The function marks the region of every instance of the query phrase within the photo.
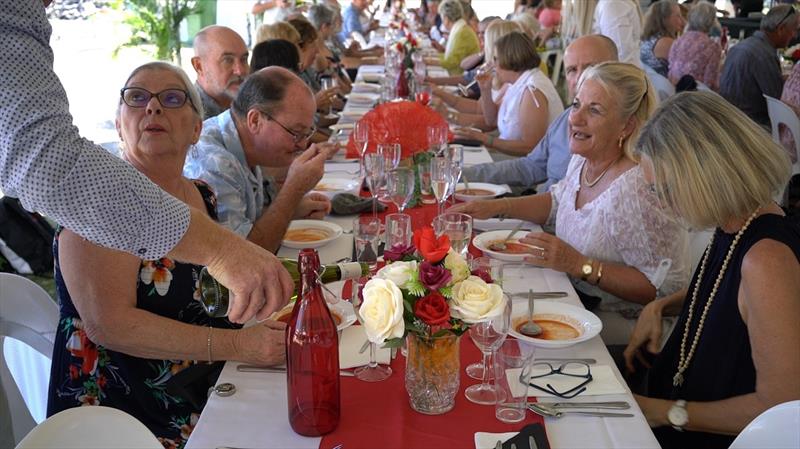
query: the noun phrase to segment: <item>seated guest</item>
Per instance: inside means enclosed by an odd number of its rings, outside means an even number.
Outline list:
[[[691,75],[695,80],[703,83],[711,89],[717,91],[719,87],[719,74],[722,51],[720,44],[709,37],[709,32],[717,25],[716,9],[713,5],[706,2],[701,2],[691,7],[688,14],[688,21],[687,31],[676,40],[670,49],[668,58],[669,64],[668,78],[675,85],[684,75]]]
[[[503,184],[519,187],[530,188],[537,184],[544,183],[536,188],[539,193],[547,192],[552,185],[564,178],[571,157],[567,128],[571,105],[553,121],[548,128],[545,135],[531,152],[524,157],[472,166],[463,168],[464,175],[469,181]],[[617,61],[616,45],[610,39],[601,35],[588,35],[575,40],[566,48],[563,60],[569,98],[574,97],[577,83],[585,69],[605,61]]]
[[[668,58],[670,49],[678,35],[683,30],[685,23],[679,5],[673,0],[661,0],[651,5],[645,17],[644,25],[641,37],[640,52],[641,61],[661,75],[667,78],[669,65]]]
[[[542,28],[549,29],[554,29],[559,26],[561,19],[561,12],[562,0],[544,0],[540,3],[538,16],[537,18]]]
[[[551,80],[539,70],[540,58],[530,37],[520,32],[513,32],[497,40],[494,53],[496,77],[499,83],[509,85],[504,94],[499,107],[489,95],[482,95],[479,99],[486,124],[498,126],[499,138],[472,130],[466,129],[456,131],[457,136],[478,141],[488,147],[513,156],[523,156],[539,143],[548,127],[564,109],[560,98]],[[491,75],[487,74],[477,77],[482,91],[490,92],[492,79]]]
[[[285,20],[295,12],[294,2],[287,0],[257,0],[250,11],[255,17],[257,25],[264,24],[270,25],[276,22]]]
[[[796,34],[799,16],[791,5],[779,5],[774,7],[761,19],[760,30],[731,48],[727,54],[720,79],[719,93],[748,116],[762,126],[769,127],[770,123],[766,102],[763,95],[779,98],[783,87],[783,81],[780,64],[775,50],[786,47]]]
[[[259,43],[253,49],[250,63],[251,73],[254,73],[265,67],[276,66],[285,68],[295,73],[298,73],[300,64],[300,57],[296,45],[286,40],[278,39],[271,39]]]
[[[795,113],[800,117],[800,64],[795,64],[791,73],[784,85],[783,91],[780,100],[790,106]],[[792,162],[796,162],[798,157],[795,139],[800,139],[800,136],[793,136],[790,130],[784,124],[779,124],[781,143],[787,151]]]
[[[303,152],[313,131],[314,98],[310,91],[298,76],[283,68],[268,67],[248,77],[229,111],[205,122],[202,135],[195,151],[190,152],[184,170],[185,176],[202,179],[208,183],[217,195],[219,221],[238,234],[270,251],[277,251],[289,221],[302,218],[321,218],[329,212],[330,202],[322,195],[314,193],[306,195],[322,177],[325,160],[330,149],[313,146]],[[277,193],[264,189],[261,165],[269,167],[289,167],[285,183]],[[294,154],[302,152],[295,160]]]
[[[707,92],[682,93],[666,101],[646,125],[637,146],[646,180],[657,191],[663,202],[691,226],[699,229],[716,228],[687,291],[651,302],[642,312],[625,355],[630,370],[644,345],[656,356],[648,375],[648,395],[635,397],[663,448],[728,448],[736,436],[754,418],[772,406],[800,398],[800,359],[798,355],[800,303],[800,229],[772,199],[786,184],[790,175],[787,155],[766,132],[717,95]],[[662,315],[679,315],[676,327],[659,353]],[[790,426],[775,431],[798,432]]]
[[[533,14],[527,13],[522,13],[514,16],[511,20],[515,22],[520,24],[522,31],[532,39],[532,41],[538,45],[538,36],[541,30],[541,26],[538,21]]]
[[[96,245],[67,229],[61,227],[54,242],[55,274],[60,311],[60,320],[55,335],[48,400],[48,416],[73,407],[98,405],[116,408],[130,414],[147,426],[165,447],[183,447],[202,411],[202,405],[190,401],[197,398],[204,403],[205,393],[199,398],[182,397],[171,390],[175,386],[185,386],[180,379],[196,371],[202,373],[213,366],[197,362],[233,360],[262,365],[275,365],[284,363],[284,324],[270,321],[243,329],[224,318],[209,318],[198,300],[197,280],[202,267],[169,259],[143,260],[129,254]],[[122,157],[163,189],[187,204],[216,218],[215,197],[207,184],[181,177],[184,159],[191,146],[198,140],[202,127],[202,103],[196,90],[180,68],[160,61],[139,66],[129,77],[122,92],[117,114],[116,127],[124,144]],[[186,390],[205,391],[216,382],[204,375]]]
[[[259,27],[257,31],[256,44],[271,39],[281,39],[286,40],[296,45],[298,45],[300,41],[300,35],[296,29],[287,22],[283,21],[279,21],[272,24],[266,24]]]
[[[441,4],[439,10],[442,15],[443,21],[443,26],[449,33],[443,54],[440,59],[440,65],[452,75],[462,74],[463,70],[460,66],[461,61],[466,57],[481,52],[480,45],[476,32],[467,23],[462,5],[459,0],[444,0]]]
[[[249,72],[248,61],[248,50],[243,40],[234,30],[222,26],[212,25],[201,30],[196,36],[194,42],[194,48],[195,56],[190,60],[197,75],[196,87],[200,94],[205,112],[205,118],[215,117],[229,108],[238,91],[239,87]]]
[[[342,29],[340,33],[340,37],[342,41],[346,41],[353,33],[357,33],[365,37],[372,30],[377,29],[378,25],[377,21],[367,19],[365,12],[371,0],[352,0],[350,4],[342,12]],[[362,16],[368,23],[367,28],[362,23]]]
[[[630,64],[607,62],[585,70],[578,84],[578,90],[569,115],[569,146],[573,154],[565,178],[551,187],[549,192],[531,196],[464,203],[451,209],[482,219],[502,215],[542,224],[555,223],[555,235],[541,232],[530,233],[520,241],[531,246],[525,262],[568,274],[583,302],[603,320],[603,341],[609,345],[626,345],[638,311],[657,296],[669,294],[686,287],[688,272],[686,256],[687,232],[673,216],[661,208],[658,199],[644,179],[642,169],[631,151],[641,128],[655,108],[658,95],[643,71]]]
[[[351,83],[349,77],[346,73],[342,64],[342,54],[337,51],[333,46],[329,45],[330,40],[336,35],[339,19],[338,11],[324,4],[320,4],[310,7],[308,14],[308,20],[316,29],[319,35],[318,53],[316,64],[322,75],[331,77],[336,79],[341,92],[349,92],[351,88]]]

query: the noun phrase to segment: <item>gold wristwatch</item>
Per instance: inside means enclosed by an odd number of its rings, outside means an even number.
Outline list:
[[[592,259],[588,259],[581,267],[581,274],[582,274],[581,278],[583,281],[587,281],[590,276],[592,275],[593,271],[593,261]]]

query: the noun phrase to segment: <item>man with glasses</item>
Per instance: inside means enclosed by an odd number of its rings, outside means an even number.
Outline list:
[[[305,151],[310,136],[314,134],[313,119],[315,104],[313,94],[301,79],[290,71],[273,65],[252,74],[242,85],[229,110],[204,122],[202,135],[195,149],[189,152],[184,170],[185,176],[204,180],[209,183],[217,198],[219,221],[238,234],[274,253],[278,249],[289,222],[294,219],[309,218],[321,218],[330,211],[330,201],[323,195],[309,192],[320,180],[324,172],[324,162],[335,147],[315,144]],[[280,191],[276,193],[265,190],[260,166],[273,167],[288,167],[287,177]]]
[[[796,34],[798,26],[798,14],[791,5],[779,5],[774,7],[762,18],[759,31],[730,49],[726,57],[719,84],[719,93],[732,104],[736,106],[752,119],[761,125],[768,128],[770,124],[766,101],[763,95],[780,98],[784,81],[776,50],[786,47]]]

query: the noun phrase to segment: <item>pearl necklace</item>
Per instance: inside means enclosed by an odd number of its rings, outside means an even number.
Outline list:
[[[740,239],[753,220],[757,215],[760,209],[759,207],[748,218],[742,228],[738,231],[729,248],[706,304],[701,315],[697,330],[692,341],[692,344],[687,356],[685,353],[685,349],[689,334],[699,287],[704,275],[707,262],[716,234],[712,235],[711,240],[705,251],[700,267],[700,271],[695,285],[693,290],[692,297],[689,307],[687,320],[685,325],[680,348],[680,356],[676,374],[673,378],[673,386],[677,387],[682,385],[684,380],[683,373],[687,368],[692,358],[702,332],[705,320],[718,288],[725,273],[727,266]]]
[[[590,188],[597,184],[604,176],[608,171],[621,157],[611,162],[600,174],[594,181],[590,182],[587,180],[586,175],[589,169],[584,165],[582,168],[582,181],[584,187]]]

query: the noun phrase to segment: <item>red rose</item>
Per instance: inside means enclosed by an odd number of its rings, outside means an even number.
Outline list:
[[[449,322],[450,316],[449,307],[444,297],[437,292],[433,292],[418,300],[414,306],[414,314],[428,325],[433,326],[443,324]]]
[[[447,254],[450,248],[450,242],[447,235],[442,235],[437,239],[434,232],[431,227],[424,227],[414,231],[413,238],[414,245],[425,260],[433,264],[437,263],[443,259]]]
[[[796,60],[800,60],[800,49],[796,49],[792,54],[791,59]]]

